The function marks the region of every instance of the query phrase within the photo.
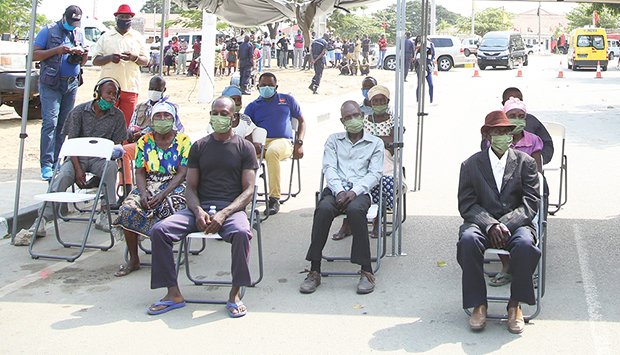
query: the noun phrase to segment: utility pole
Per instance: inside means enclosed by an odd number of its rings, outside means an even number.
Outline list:
[[[430,29],[429,34],[432,35],[436,35],[436,27],[437,23],[436,12],[436,0],[430,0]]]

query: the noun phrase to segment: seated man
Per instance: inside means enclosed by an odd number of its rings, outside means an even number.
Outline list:
[[[258,88],[260,96],[246,107],[245,112],[257,126],[267,130],[267,138],[265,148],[265,159],[267,164],[269,187],[269,205],[264,214],[273,215],[279,212],[281,192],[280,187],[280,161],[292,156],[300,160],[303,156],[303,141],[306,127],[299,104],[292,96],[276,92],[278,87],[275,75],[269,72],[265,72],[259,78]],[[294,138],[291,126],[291,118],[299,119],[298,137]]]
[[[151,289],[167,287],[167,294],[159,301],[148,307],[148,314],[155,315],[185,306],[185,302],[177,283],[177,276],[173,254],[173,244],[192,232],[201,231],[206,234],[217,233],[226,241],[232,244],[232,286],[226,308],[230,316],[236,318],[246,314],[247,309],[240,299],[240,288],[252,284],[248,263],[250,243],[252,232],[245,210],[246,205],[251,202],[254,191],[255,172],[258,166],[254,148],[250,142],[232,132],[231,124],[235,110],[235,102],[228,97],[220,97],[213,102],[211,110],[211,122],[214,132],[194,143],[189,151],[186,194],[187,209],[178,212],[154,225],[151,230],[152,256]],[[206,213],[214,205],[217,211],[213,216]]]
[[[326,186],[314,214],[310,245],[306,258],[311,264],[311,270],[299,288],[301,293],[313,293],[321,282],[321,266],[322,252],[327,240],[329,231],[334,218],[344,212],[349,220],[353,237],[351,253],[351,262],[361,266],[361,274],[357,287],[357,294],[367,294],[374,291],[375,281],[371,266],[371,257],[366,215],[371,203],[370,192],[372,188],[379,184],[383,169],[384,146],[381,139],[363,131],[363,118],[358,104],[353,101],[346,101],[341,108],[341,119],[346,131],[330,135],[326,141],[323,159],[323,170]]]
[[[510,269],[513,276],[508,307],[508,330],[512,333],[521,333],[524,329],[524,321],[519,302],[524,302],[532,306],[536,303],[532,278],[541,254],[535,243],[534,225],[532,221],[538,211],[539,187],[536,162],[527,154],[509,148],[513,139],[511,133],[515,127],[502,111],[493,111],[487,115],[480,132],[491,139],[491,147],[475,154],[462,163],[458,191],[459,211],[464,220],[457,245],[457,259],[463,271],[462,280],[463,308],[473,308],[469,322],[471,330],[481,330],[486,326],[487,303],[487,295],[483,269],[484,253],[487,248],[504,249],[510,251]]]
[[[63,127],[63,134],[69,138],[88,137],[95,137],[106,138],[118,145],[127,138],[123,112],[113,106],[120,94],[120,87],[114,79],[108,78],[102,78],[95,87],[95,99],[77,106],[70,112],[68,118]],[[103,192],[107,197],[109,205],[114,205],[116,201],[115,187],[116,183],[116,169],[113,163],[104,172],[105,159],[86,157],[72,157],[61,166],[58,174],[55,178],[51,187],[52,192],[66,191],[74,182],[81,188],[85,188],[87,184],[86,177],[87,171],[105,180],[106,188]],[[36,232],[36,236],[45,236],[45,223],[53,218],[52,204],[48,203],[43,213],[43,220]],[[108,216],[102,205],[102,210],[98,216],[95,227],[109,233],[109,225]],[[106,202],[103,198],[102,204]]]

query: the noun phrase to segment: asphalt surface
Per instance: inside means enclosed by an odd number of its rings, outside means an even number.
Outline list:
[[[282,206],[282,211],[262,224],[265,276],[260,285],[247,290],[244,300],[250,313],[242,319],[229,319],[222,305],[193,304],[160,316],[146,316],[145,307],[162,297],[164,290],[149,290],[149,267],[119,279],[112,275],[124,258],[122,242],[107,252],[89,251],[74,263],[30,259],[26,248],[11,247],[6,240],[0,241],[0,335],[0,353],[181,353],[246,353],[273,354],[402,352],[457,353],[578,353],[615,354],[620,344],[620,321],[618,256],[620,216],[619,195],[620,107],[617,97],[620,73],[613,67],[597,80],[593,71],[565,72],[565,79],[556,79],[560,56],[532,57],[522,79],[516,77],[517,70],[484,70],[479,78],[472,78],[473,69],[458,68],[435,77],[436,103],[426,108],[430,116],[425,120],[422,189],[407,195],[407,219],[403,227],[403,256],[383,258],[375,292],[364,296],[355,294],[356,277],[327,277],[313,295],[301,295],[297,288],[305,275],[299,273],[309,266],[303,259],[309,243],[315,192],[318,187],[323,142],[329,133],[343,130],[338,119],[338,107],[345,97],[358,99],[358,89],[327,99],[324,105],[302,106],[309,120],[302,163],[302,193]],[[470,332],[461,304],[460,269],[455,259],[457,231],[462,219],[458,216],[456,194],[460,163],[479,148],[479,129],[487,112],[499,108],[503,88],[516,85],[523,91],[528,110],[541,120],[562,123],[567,129],[565,153],[568,157],[569,189],[568,202],[557,215],[549,218],[547,250],[547,282],[540,315],[529,323],[521,336],[508,333],[505,322],[490,321],[483,333]],[[229,248],[225,243],[210,241],[205,253],[190,259],[199,276],[229,277]],[[413,176],[416,119],[415,89],[410,79],[406,93],[404,162],[409,176]],[[194,287],[181,273],[179,285],[187,298],[226,297],[226,288]],[[337,242],[329,241],[325,251],[347,255],[351,238]],[[351,271],[357,269],[346,262],[324,263],[324,270]],[[37,242],[37,248],[61,250],[51,236]],[[62,225],[69,239],[77,239],[81,225]],[[256,238],[252,246],[252,266],[256,266]],[[95,231],[93,241],[105,241],[105,235]],[[552,199],[558,182],[550,177]],[[502,287],[494,294],[507,294],[508,287]],[[290,91],[306,89],[303,85]]]

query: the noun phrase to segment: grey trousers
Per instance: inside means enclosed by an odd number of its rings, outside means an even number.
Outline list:
[[[105,189],[103,192],[107,196],[110,205],[116,204],[116,189],[117,165],[114,161],[110,161],[106,171],[104,171],[106,160],[102,158],[78,157],[80,164],[83,171],[91,173],[101,178],[106,184]],[[59,173],[55,178],[51,188],[51,192],[59,192],[66,191],[75,181],[75,170],[72,161],[68,160],[61,167]],[[53,218],[52,204],[48,203],[42,215],[48,220]]]
[[[155,224],[150,231],[152,247],[151,289],[177,286],[177,273],[175,267],[175,259],[173,253],[173,243],[182,240],[190,233],[198,231],[193,212],[188,209],[184,209],[165,219]],[[232,267],[231,265],[232,281],[233,286],[248,286],[252,283],[249,268],[250,241],[253,235],[245,211],[239,211],[228,217],[219,232],[223,240],[231,244]],[[210,205],[216,205],[218,210],[228,205],[215,202],[202,203],[203,210],[207,211]]]
[[[487,292],[483,269],[484,260],[484,251],[491,246],[490,241],[475,224],[463,224],[460,229],[460,236],[457,246],[457,260],[462,269],[462,286],[463,308],[472,308],[482,304],[487,304]],[[510,271],[513,278],[511,284],[511,299],[531,305],[535,305],[535,296],[532,277],[541,255],[540,249],[536,246],[532,231],[527,227],[519,227],[511,236],[505,249],[510,252]]]

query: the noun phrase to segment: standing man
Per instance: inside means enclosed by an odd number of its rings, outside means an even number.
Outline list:
[[[379,58],[376,69],[383,69],[385,56],[387,49],[387,41],[384,34],[382,34],[378,42],[379,50]]]
[[[303,156],[303,141],[305,134],[305,122],[299,104],[292,96],[276,92],[278,86],[276,77],[273,73],[265,72],[259,78],[258,88],[260,97],[247,106],[244,113],[249,116],[256,125],[267,130],[267,138],[265,148],[265,159],[267,163],[269,187],[269,204],[264,214],[273,215],[279,212],[281,195],[280,186],[280,161],[292,157],[300,160]],[[296,118],[299,122],[297,137],[294,137],[291,124],[291,118]]]
[[[262,53],[263,63],[265,68],[270,68],[271,66],[271,62],[272,40],[269,36],[269,32],[264,32],[264,35],[262,41]]]
[[[243,41],[239,47],[238,57],[239,59],[240,83],[242,94],[246,95],[250,94],[248,86],[248,82],[251,75],[251,71],[254,64],[254,51],[255,47],[250,41],[250,36],[245,34]]]
[[[288,49],[289,41],[286,35],[282,34],[281,38],[278,40],[277,45],[279,50],[278,65],[281,68],[286,68],[288,63]]]
[[[80,68],[87,60],[87,49],[82,48],[82,39],[77,29],[80,25],[82,11],[78,6],[70,5],[64,12],[62,19],[53,24],[42,28],[35,38],[33,56],[33,61],[40,61],[40,69],[39,88],[42,112],[42,121],[40,145],[40,157],[41,179],[50,180],[53,174],[53,167],[57,162],[58,156],[64,139],[61,133],[65,121],[69,113],[73,109],[79,81]]]
[[[132,18],[136,15],[127,4],[122,4],[114,14],[116,21],[115,30],[107,31],[101,36],[92,50],[93,65],[102,66],[101,77],[111,77],[118,81],[121,86],[120,98],[115,105],[123,112],[127,126],[128,126],[134,111],[140,89],[140,66],[148,65],[148,56],[144,38],[138,31],[131,29]]]
[[[192,47],[193,51],[192,55],[192,59],[195,60],[200,56],[201,48],[201,43],[197,37]]]
[[[296,69],[300,69],[302,66],[303,61],[304,43],[304,37],[300,28],[294,38],[294,42],[293,55],[294,55],[293,62],[293,67]]]
[[[311,44],[310,53],[311,56],[310,61],[314,68],[315,74],[309,87],[313,94],[318,94],[317,90],[320,84],[325,64],[324,60],[324,56],[326,52],[329,38],[329,34],[325,33],[322,38],[318,38],[314,40]]]
[[[176,73],[177,75],[181,74],[185,75],[186,74],[187,66],[186,64],[187,58],[186,54],[188,49],[188,45],[182,37],[179,44],[179,51],[177,57],[177,64]]]
[[[371,41],[368,34],[365,34],[364,38],[361,43],[362,55],[363,59],[365,59],[368,63],[369,61],[369,54]]]
[[[409,32],[405,32],[405,47],[404,45],[405,52],[404,56],[405,54],[404,62],[405,60],[403,71],[404,69],[404,81],[407,82],[407,76],[411,69],[412,64],[415,52],[415,45],[413,41],[410,37],[411,36]]]

